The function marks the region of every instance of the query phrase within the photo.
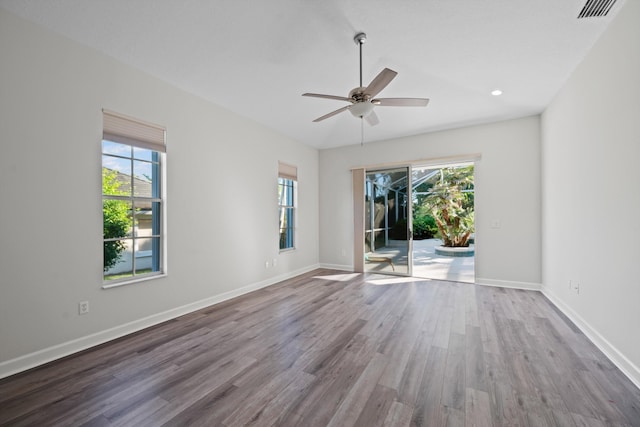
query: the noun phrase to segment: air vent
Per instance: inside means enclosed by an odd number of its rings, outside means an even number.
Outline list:
[[[578,14],[578,19],[584,18],[595,17],[602,17],[606,16],[611,9],[614,4],[615,4],[616,0],[587,0],[579,15]]]

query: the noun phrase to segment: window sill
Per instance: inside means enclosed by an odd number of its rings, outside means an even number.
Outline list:
[[[137,276],[134,278],[128,278],[106,282],[103,282],[102,289],[110,289],[119,287],[147,281],[165,277],[168,275],[165,273],[158,273],[156,274],[152,274],[141,276]]]
[[[280,248],[279,253],[291,252],[296,250],[296,248],[294,247],[290,248],[281,249]]]

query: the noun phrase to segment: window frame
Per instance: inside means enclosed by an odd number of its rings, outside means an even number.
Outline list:
[[[278,176],[278,217],[279,221],[278,228],[278,240],[279,252],[291,251],[296,249],[297,235],[297,189],[298,185],[296,180],[291,177]],[[289,230],[284,240],[286,242],[284,248],[282,244],[283,240],[283,230]],[[286,191],[289,187],[291,203],[287,203],[289,198]],[[287,226],[283,227],[284,218],[287,218],[286,225]]]
[[[102,222],[103,230],[103,258],[106,243],[110,241],[120,241],[126,244],[126,250],[130,255],[131,268],[124,272],[127,276],[109,280],[105,273],[103,259],[102,284],[103,289],[122,286],[166,276],[167,267],[166,232],[166,166],[165,131],[163,127],[104,110],[104,118],[103,138],[101,140],[101,174],[105,169],[114,170],[119,174],[128,175],[122,171],[105,167],[105,159],[110,158],[120,161],[129,162],[128,194],[104,194],[104,177],[101,186],[101,203],[104,211],[105,201],[112,200],[127,202],[131,227],[125,236],[104,238],[104,213]],[[151,270],[143,273],[136,272],[136,255],[146,250],[138,249],[138,243],[148,240],[151,247]],[[141,177],[136,177],[135,166],[150,167],[150,191],[148,195],[137,193],[136,188]],[[138,223],[141,206],[151,213],[149,233],[138,234]],[[127,154],[110,151],[104,144],[118,144],[126,149]],[[136,148],[151,152],[146,156],[137,155]],[[119,133],[120,127],[125,129]]]

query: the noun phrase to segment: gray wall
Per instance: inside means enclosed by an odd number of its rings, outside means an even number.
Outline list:
[[[317,151],[84,47],[0,10],[1,101],[0,106],[0,282],[0,376],[96,343],[232,295],[318,266],[318,155]],[[107,290],[102,289],[101,140],[102,130],[102,107],[167,127],[167,211],[168,277]],[[277,179],[278,159],[299,167],[299,222],[297,250],[279,254],[277,220]],[[91,313],[79,317],[77,303],[88,299]],[[265,268],[265,261],[277,259],[277,267]]]
[[[543,269],[544,292],[574,320],[640,387],[640,279],[638,266],[640,261],[640,234],[637,218],[640,207],[640,176],[637,171],[640,151],[640,1],[627,1],[614,20],[545,112],[542,119]],[[569,287],[570,280],[573,288],[579,283],[579,293]]]

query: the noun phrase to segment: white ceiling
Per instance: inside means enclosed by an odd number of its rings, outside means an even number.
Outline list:
[[[576,19],[586,0],[174,0],[0,0],[0,6],[29,20],[34,21],[184,89],[314,147],[323,148],[360,143],[360,120],[345,112],[316,124],[311,120],[346,105],[340,101],[302,97],[304,91],[344,96],[358,84],[358,47],[352,39],[357,32],[365,31],[369,39],[363,48],[363,77],[365,85],[386,66],[399,73],[379,97],[430,97],[429,107],[376,107],[381,123],[372,128],[365,124],[365,141],[379,140],[541,113],[623,4],[619,0],[606,18]],[[489,95],[497,87],[505,92],[500,98]]]

